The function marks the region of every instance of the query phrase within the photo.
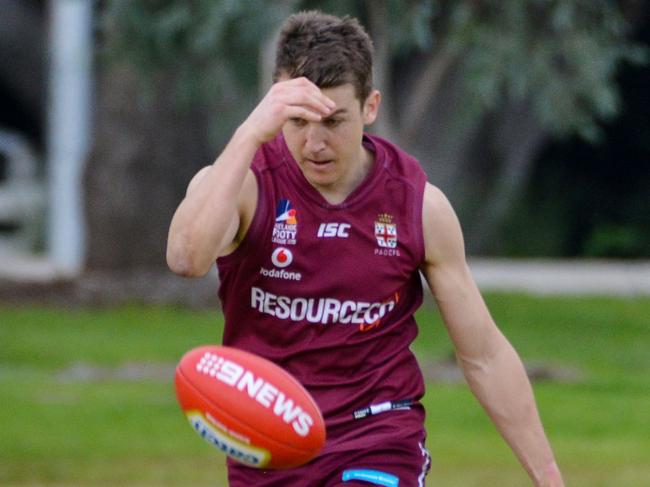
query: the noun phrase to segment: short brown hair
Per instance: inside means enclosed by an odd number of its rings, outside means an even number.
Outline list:
[[[335,87],[348,83],[353,84],[357,96],[362,103],[366,100],[372,89],[372,59],[373,47],[371,39],[357,20],[348,16],[340,18],[317,11],[308,11],[295,14],[288,18],[282,28],[277,46],[274,82],[283,76],[295,78],[304,76],[321,88]]]

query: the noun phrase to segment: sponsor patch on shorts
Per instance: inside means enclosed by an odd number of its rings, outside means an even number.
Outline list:
[[[342,475],[342,479],[344,482],[354,480],[362,480],[376,485],[388,487],[399,487],[399,479],[397,476],[376,470],[368,469],[350,469],[344,471]]]

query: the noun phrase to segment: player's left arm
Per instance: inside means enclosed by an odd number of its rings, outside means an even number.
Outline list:
[[[555,487],[564,485],[562,478],[539,417],[531,386],[519,356],[495,324],[483,300],[466,262],[463,238],[458,220],[446,197],[435,187],[427,183],[424,196],[423,213],[423,226],[425,245],[425,262],[422,268],[456,350],[456,355],[470,388],[527,471],[536,486]]]

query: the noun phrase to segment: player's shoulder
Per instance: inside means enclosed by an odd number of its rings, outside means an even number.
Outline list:
[[[447,197],[440,188],[427,181],[424,188],[423,209],[431,216],[440,215],[440,216],[453,211],[452,205]]]
[[[425,241],[425,250],[428,261],[440,260],[443,255],[455,254],[464,252],[464,244],[459,220],[449,200],[439,188],[427,181],[424,191],[422,217],[423,232]]]
[[[384,166],[393,176],[409,180],[415,180],[422,184],[426,179],[426,174],[417,158],[407,152],[396,144],[382,137],[372,134],[365,134],[365,137],[374,145],[377,152],[381,152],[383,155]]]

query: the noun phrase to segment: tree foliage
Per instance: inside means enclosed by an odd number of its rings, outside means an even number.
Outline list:
[[[200,104],[220,104],[232,119],[240,118],[258,92],[258,61],[261,40],[270,35],[287,13],[288,2],[255,0],[197,0],[189,2],[170,0],[152,0],[133,2],[129,0],[113,0],[108,2],[101,18],[102,30],[105,34],[104,53],[108,62],[129,63],[139,76],[142,88],[149,94],[156,90],[159,78],[171,76],[174,82],[173,95],[179,108],[186,110]]]
[[[474,93],[474,102],[489,109],[504,99],[521,100],[530,97],[536,113],[544,126],[556,133],[578,131],[587,138],[595,138],[597,130],[595,120],[613,117],[619,109],[619,98],[614,80],[617,68],[622,61],[641,61],[644,51],[626,41],[626,24],[614,4],[606,0],[572,1],[531,0],[527,1],[508,0],[477,3],[480,7],[472,8],[467,4],[459,8],[463,21],[465,35],[456,36],[455,42],[467,47],[467,53],[464,60],[467,67],[468,93]]]
[[[158,184],[176,185],[168,190],[164,218],[173,211],[173,194],[181,195],[188,181],[178,168],[178,154],[184,154],[183,141],[172,133],[190,134],[195,149],[201,145],[196,132],[204,131],[215,151],[222,145],[268,87],[273,60],[273,40],[283,19],[294,11],[310,9],[358,17],[369,31],[375,44],[375,81],[383,93],[382,111],[375,130],[397,141],[420,159],[432,182],[443,189],[458,211],[465,230],[470,253],[489,252],[498,238],[497,230],[515,206],[530,177],[536,156],[548,138],[576,133],[592,142],[598,140],[600,123],[617,115],[621,103],[616,78],[620,64],[644,62],[648,52],[629,40],[630,25],[636,18],[625,5],[637,5],[634,1],[592,0],[467,0],[251,0],[106,0],[101,19],[106,90],[113,89],[110,72],[120,68],[139,75],[140,87],[150,94],[150,111],[136,114],[137,123],[165,121],[166,139],[154,138],[158,155],[154,176],[144,144],[136,157],[119,162],[115,155],[110,162],[124,168],[136,166],[152,180],[149,192]],[[197,109],[209,120],[176,117],[180,107],[186,115]],[[109,124],[116,127],[120,119],[129,125],[130,115],[122,110]],[[90,178],[96,186],[88,191],[101,193],[105,176]],[[90,173],[110,159],[99,151]],[[113,194],[105,194],[101,199],[108,213]],[[195,156],[182,164],[203,165],[206,161]],[[114,133],[105,129],[106,146],[111,146]],[[151,223],[145,219],[129,224],[146,228]],[[125,182],[130,183],[130,170],[123,170]],[[137,137],[132,131],[125,130],[123,137]],[[164,234],[160,229],[144,234]],[[168,103],[169,98],[175,99],[174,109]],[[178,174],[174,181],[166,175]],[[175,131],[174,123],[184,125]]]
[[[110,58],[130,61],[150,84],[162,70],[176,74],[179,101],[186,103],[200,103],[217,96],[246,97],[246,93],[258,94],[258,59],[262,43],[268,42],[282,20],[292,11],[315,8],[338,14],[352,14],[366,21],[377,44],[386,44],[389,69],[401,60],[417,54],[434,57],[450,50],[463,71],[464,106],[458,116],[466,121],[492,110],[508,100],[521,101],[528,99],[541,123],[552,132],[562,134],[575,131],[592,140],[597,136],[597,120],[613,117],[619,108],[619,98],[614,80],[617,68],[622,61],[639,62],[645,58],[644,50],[626,40],[627,25],[616,3],[608,0],[498,0],[445,2],[433,0],[328,1],[196,0],[189,2],[175,0],[153,1],[109,0],[103,16],[103,29],[111,35]],[[368,21],[379,14],[384,25]]]

